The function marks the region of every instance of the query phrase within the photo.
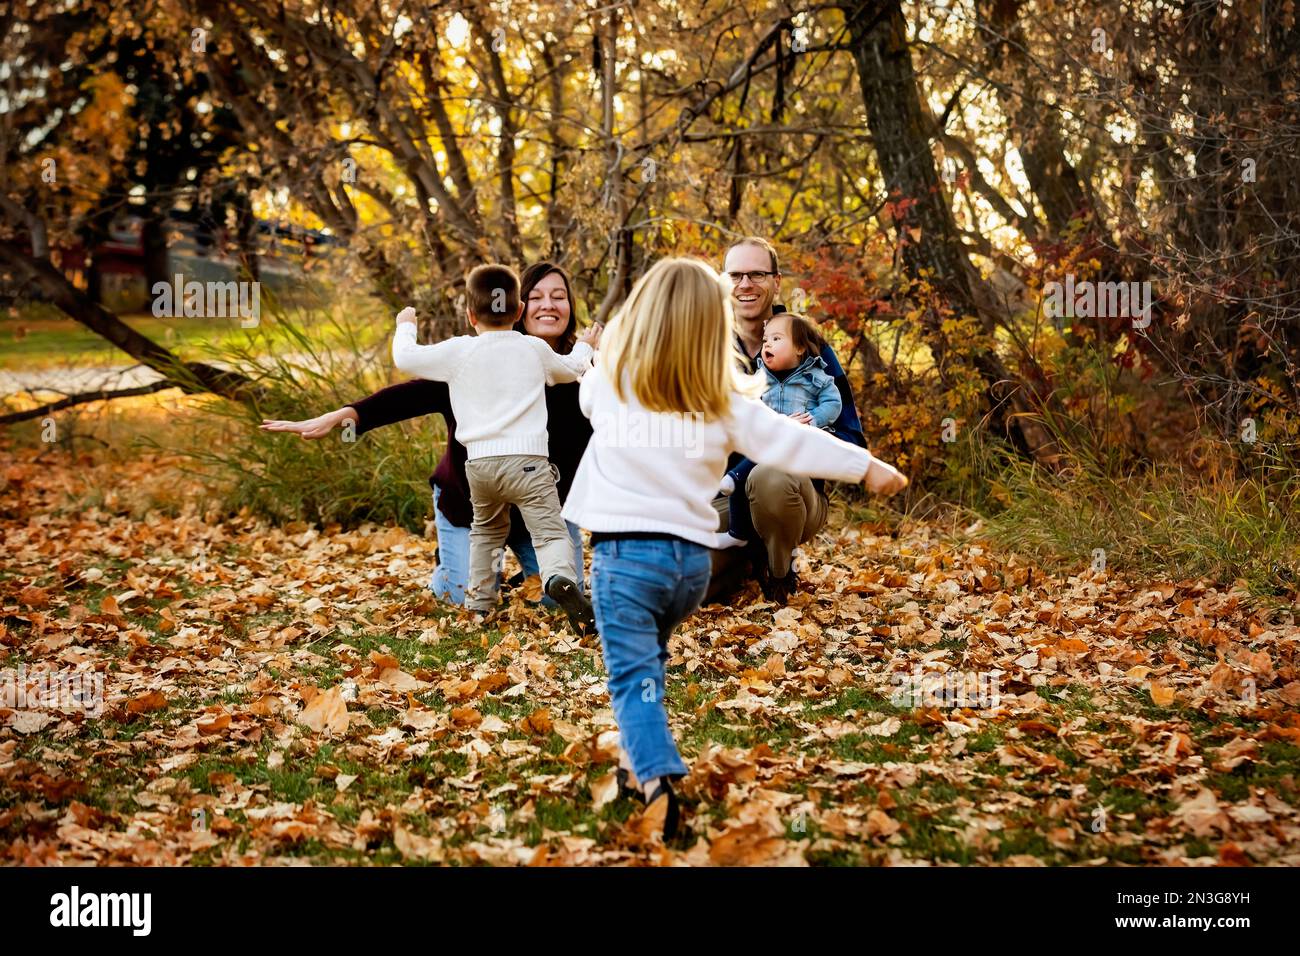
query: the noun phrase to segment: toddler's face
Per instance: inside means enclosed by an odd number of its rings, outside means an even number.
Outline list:
[[[761,354],[765,366],[774,371],[782,371],[796,368],[803,358],[803,354],[796,350],[790,336],[790,321],[778,315],[769,320],[765,326]]]

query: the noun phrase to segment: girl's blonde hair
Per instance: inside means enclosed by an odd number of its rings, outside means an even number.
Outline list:
[[[649,411],[703,414],[707,421],[723,417],[729,412],[732,391],[753,392],[753,378],[744,373],[744,359],[737,347],[729,294],[720,275],[704,262],[694,258],[667,258],[659,261],[635,284],[626,302],[601,336],[600,357],[601,364],[621,401],[626,401],[625,385]]]

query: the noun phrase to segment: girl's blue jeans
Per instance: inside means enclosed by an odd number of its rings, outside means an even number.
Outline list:
[[[437,537],[438,561],[428,586],[437,598],[455,605],[463,607],[469,572],[469,528],[462,528],[452,524],[437,508],[439,492],[434,490],[435,525]],[[526,577],[539,574],[539,567],[531,541],[526,531],[521,529],[508,539],[507,545],[515,555]],[[568,522],[569,533],[573,542],[579,587],[584,589],[582,540],[579,527]],[[554,606],[550,598],[543,598],[543,605]]]
[[[661,776],[681,776],[687,772],[669,727],[664,700],[668,640],[676,626],[699,606],[708,587],[711,566],[710,553],[704,546],[678,539],[623,539],[601,540],[593,546],[592,583],[593,603],[608,676],[609,691],[623,746],[638,781],[645,782]]]

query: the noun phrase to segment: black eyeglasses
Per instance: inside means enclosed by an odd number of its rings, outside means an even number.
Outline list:
[[[739,285],[747,276],[751,282],[756,284],[768,277],[778,274],[770,271],[763,271],[734,272],[727,273],[733,285]]]

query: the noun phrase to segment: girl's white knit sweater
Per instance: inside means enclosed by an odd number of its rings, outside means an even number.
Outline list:
[[[702,416],[647,411],[627,388],[627,402],[620,401],[600,364],[584,376],[579,392],[581,408],[591,421],[594,433],[576,474],[562,517],[594,532],[661,532],[711,547],[719,545],[718,515],[712,504],[731,451],[738,451],[757,463],[775,466],[792,474],[855,482],[862,481],[873,458],[866,450],[774,412],[759,401],[733,394],[728,417],[706,422]]]
[[[431,345],[417,345],[415,323],[401,323],[396,329],[392,346],[393,364],[403,372],[448,383],[452,410],[456,420],[456,439],[467,448],[467,459],[507,455],[548,455],[547,412],[544,389],[547,385],[576,381],[589,366],[594,351],[589,344],[577,342],[569,355],[557,355],[544,340],[512,330],[485,331],[473,336],[459,336]]]

